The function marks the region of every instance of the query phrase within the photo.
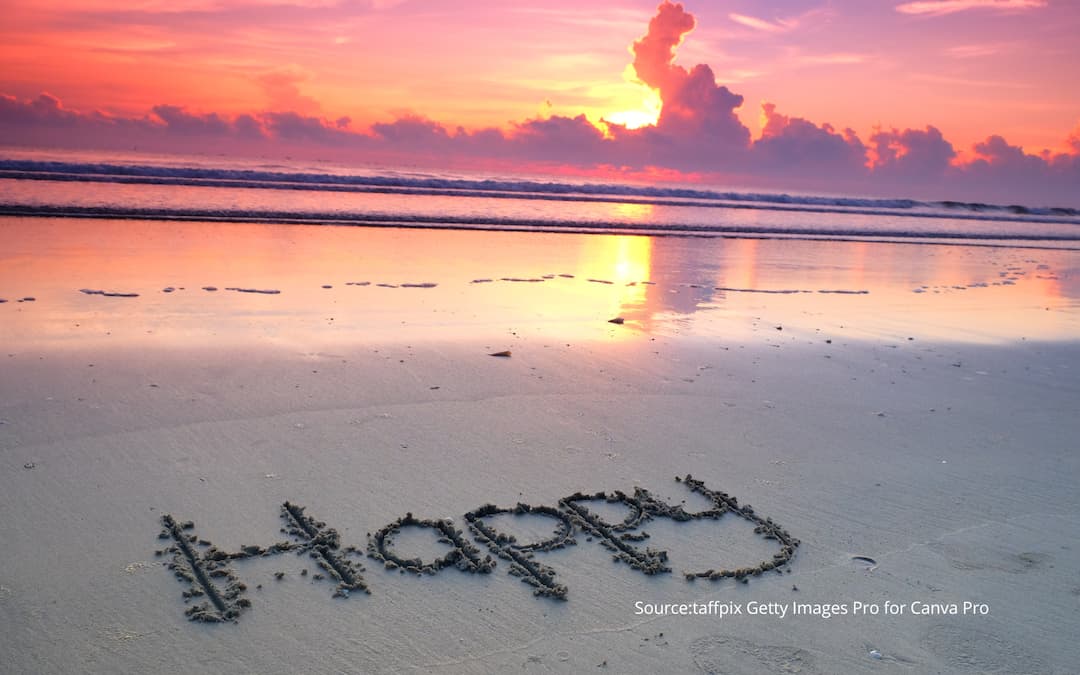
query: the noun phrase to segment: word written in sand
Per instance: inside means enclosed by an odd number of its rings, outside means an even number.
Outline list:
[[[664,518],[679,522],[695,520],[718,520],[728,514],[754,523],[754,533],[777,543],[778,551],[769,559],[740,568],[684,572],[685,581],[734,579],[742,583],[770,571],[782,573],[801,543],[777,524],[726,493],[709,488],[689,475],[675,480],[712,503],[710,508],[692,513],[654,497],[648,490],[636,487],[633,493],[576,493],[559,500],[557,506],[534,506],[520,503],[510,508],[486,504],[463,515],[476,545],[449,520],[419,520],[411,512],[369,535],[366,556],[401,574],[435,575],[449,568],[472,574],[490,574],[502,559],[508,566],[508,572],[533,588],[534,596],[566,600],[569,590],[556,580],[556,571],[537,560],[537,554],[577,545],[575,534],[580,533],[610,551],[614,562],[624,563],[646,575],[671,573],[667,551],[639,545],[650,537],[643,527],[650,521]],[[233,565],[249,559],[274,556],[290,552],[310,558],[321,571],[312,575],[312,580],[333,583],[333,598],[346,598],[355,593],[371,594],[361,561],[366,554],[354,546],[343,546],[338,531],[308,514],[303,507],[286,501],[281,507],[282,533],[290,538],[267,546],[243,545],[235,552],[226,552],[195,535],[193,521],[179,521],[170,515],[163,516],[159,538],[171,542],[155,554],[172,558],[166,565],[186,587],[181,596],[190,604],[186,614],[190,619],[207,622],[235,621],[252,604]],[[496,530],[491,521],[498,516],[547,519],[553,525],[552,535],[542,540],[523,544],[511,535]],[[405,530],[429,531],[447,551],[443,557],[428,561],[399,553],[393,542]],[[591,509],[590,504],[620,504],[629,511],[623,521],[611,524]],[[275,572],[274,578],[281,582],[286,573]]]

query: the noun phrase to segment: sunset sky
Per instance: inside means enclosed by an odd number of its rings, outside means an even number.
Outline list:
[[[573,166],[583,171],[596,166],[765,177],[797,182],[826,171],[852,183],[914,181],[926,172],[1011,185],[1020,171],[1035,183],[1080,186],[1080,3],[1064,0],[776,0],[715,0],[658,6],[654,0],[495,2],[416,0],[6,0],[0,30],[0,144],[115,145],[128,138],[153,146],[149,139],[181,139],[187,149],[226,145],[353,147],[356,154],[442,152],[476,158]]]

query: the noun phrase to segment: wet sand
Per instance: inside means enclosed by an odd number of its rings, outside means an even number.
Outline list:
[[[41,263],[0,275],[0,296],[37,300],[0,306],[5,349],[0,358],[0,660],[15,672],[176,672],[207,667],[259,672],[819,672],[1073,672],[1080,652],[1072,637],[1080,624],[1080,498],[1076,493],[1080,347],[1068,338],[1077,317],[1076,253],[934,249],[937,270],[918,274],[851,262],[868,253],[838,244],[828,265],[815,260],[820,244],[756,245],[757,263],[739,271],[712,262],[744,259],[733,243],[692,259],[699,242],[654,242],[643,264],[637,239],[583,237],[530,240],[472,233],[409,233],[417,251],[461,241],[473,254],[459,270],[433,255],[336,267],[317,237],[291,231],[307,254],[292,273],[268,272],[270,257],[227,278],[225,265],[164,268],[162,257],[139,270],[102,271],[72,253],[67,277]],[[655,615],[671,605],[700,609],[697,613]],[[281,293],[206,292],[209,286]],[[871,247],[868,261],[893,251]]]

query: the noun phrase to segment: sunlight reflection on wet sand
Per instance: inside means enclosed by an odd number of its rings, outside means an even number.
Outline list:
[[[404,339],[455,339],[529,333],[557,340],[613,340],[677,334],[734,339],[777,326],[807,333],[844,331],[847,337],[915,336],[943,340],[990,343],[1021,339],[1066,340],[1078,336],[1079,254],[1071,251],[846,242],[486,232],[199,223],[8,218],[0,221],[6,245],[0,256],[1,335],[9,349],[140,338],[161,345],[223,342],[342,343]],[[130,298],[79,293],[80,289],[139,294]],[[280,290],[275,296],[229,289]],[[606,322],[617,316],[626,319],[621,327]]]

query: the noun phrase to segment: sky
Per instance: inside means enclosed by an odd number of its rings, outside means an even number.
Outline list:
[[[1005,201],[1026,199],[1075,206],[1080,188],[1080,5],[1076,0],[691,0],[681,3],[620,0],[495,2],[424,0],[0,0],[0,144],[150,149],[162,151],[307,154],[347,161],[404,161],[585,175],[632,176],[754,186]]]

